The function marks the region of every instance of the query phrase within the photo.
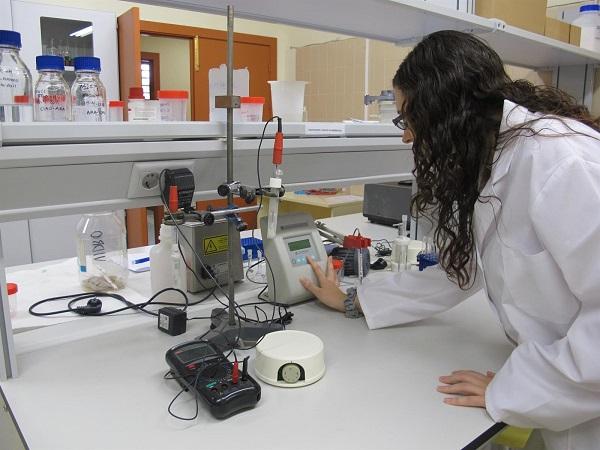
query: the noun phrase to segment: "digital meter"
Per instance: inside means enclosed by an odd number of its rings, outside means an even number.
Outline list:
[[[269,262],[270,270],[267,266],[268,287],[270,300],[286,304],[292,304],[313,298],[312,294],[305,289],[299,282],[300,277],[308,278],[317,283],[314,273],[307,260],[309,256],[326,271],[327,255],[319,233],[311,216],[304,213],[294,213],[278,216],[276,231],[274,238],[266,238],[267,221],[266,217],[261,218],[261,230],[263,238],[264,253]]]

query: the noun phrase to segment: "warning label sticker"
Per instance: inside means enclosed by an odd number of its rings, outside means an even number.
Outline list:
[[[220,235],[218,236],[214,236],[203,239],[203,246],[204,254],[207,255],[218,253],[225,251],[227,251],[228,245],[228,235]]]

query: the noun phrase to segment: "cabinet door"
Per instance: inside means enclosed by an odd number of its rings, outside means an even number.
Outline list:
[[[64,55],[67,62],[67,79],[73,79],[72,66],[68,66],[70,58],[76,56],[95,56],[101,59],[102,71],[100,77],[106,88],[108,99],[119,99],[117,38],[116,29],[116,17],[113,13],[64,7],[12,0],[12,6],[13,30],[21,33],[22,39],[22,46],[21,55],[32,74],[34,82],[38,77],[35,67],[35,60],[36,56],[47,53]]]

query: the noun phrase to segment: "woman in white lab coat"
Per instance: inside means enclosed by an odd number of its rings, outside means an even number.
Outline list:
[[[336,286],[331,267],[326,274],[313,264],[320,286],[303,279],[302,284],[327,306],[342,311],[361,308],[370,329],[417,321],[450,308],[484,287],[508,337],[517,346],[497,374],[461,370],[440,378],[439,392],[456,396],[443,400],[450,405],[485,407],[492,418],[513,425],[540,429],[548,450],[600,449],[600,135],[597,122],[569,96],[553,88],[536,87],[524,81],[511,82],[498,55],[479,39],[464,33],[445,31],[432,34],[419,43],[400,66],[393,80],[400,117],[395,122],[405,129],[404,141],[413,143],[416,181],[419,189],[412,202],[413,213],[436,217],[434,236],[440,250],[440,265],[421,272],[401,272],[375,284],[366,284],[349,297]]]

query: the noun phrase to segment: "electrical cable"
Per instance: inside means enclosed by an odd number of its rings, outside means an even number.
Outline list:
[[[183,306],[179,303],[165,302],[156,302],[155,299],[163,293],[167,291],[175,291],[181,294],[186,301],[182,309],[184,312],[190,306],[200,303],[201,301],[190,303],[186,294],[181,290],[174,288],[166,288],[154,294],[149,300],[141,303],[134,303],[129,301],[119,294],[113,293],[98,292],[73,294],[49,298],[36,302],[29,307],[29,313],[34,316],[43,317],[72,312],[77,314],[89,316],[105,316],[128,310],[138,310],[157,317],[158,313],[144,309],[149,305],[172,306]],[[85,306],[74,306],[79,302],[96,298],[112,298],[125,304],[127,306],[107,311],[101,311],[89,313],[84,311]],[[35,308],[43,304],[50,302],[69,299],[66,309],[43,312],[36,312]]]

